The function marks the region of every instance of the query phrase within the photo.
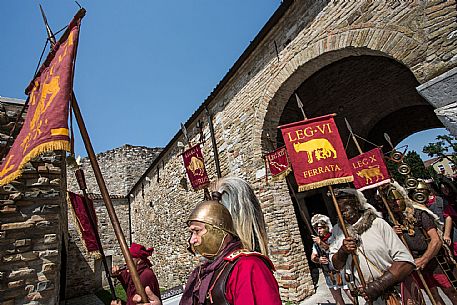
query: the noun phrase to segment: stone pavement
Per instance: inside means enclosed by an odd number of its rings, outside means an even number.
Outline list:
[[[66,300],[65,302],[61,302],[61,304],[70,305],[104,305],[104,303],[94,294],[89,294],[91,295],[86,295],[78,297],[71,299]]]
[[[334,305],[335,303],[333,298],[330,292],[325,283],[324,278],[320,272],[316,293],[302,301],[299,305]],[[68,300],[62,304],[69,305],[104,305],[96,296],[92,294]],[[181,295],[178,295],[164,300],[163,305],[178,305]],[[343,292],[343,297],[345,301],[348,305],[352,304]],[[365,302],[359,297],[359,304],[365,304]],[[431,303],[425,295],[427,305],[431,305]],[[444,302],[449,302],[449,300],[443,295]]]

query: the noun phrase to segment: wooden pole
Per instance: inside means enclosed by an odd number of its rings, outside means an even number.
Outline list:
[[[134,262],[129,251],[123,232],[116,214],[103,177],[97,160],[82,116],[74,93],[72,91],[71,102],[76,120],[89,158],[93,169],[96,180],[98,185],[115,233],[120,245],[121,250],[128,268],[137,293],[141,296],[142,302],[146,303],[149,302],[141,282]]]
[[[345,237],[346,238],[351,237],[350,236],[347,230],[343,217],[336,198],[334,193],[333,188],[330,184],[328,187],[329,190],[338,216],[339,222],[341,224],[341,228]],[[356,268],[357,272],[358,273],[360,282],[365,289],[366,286],[366,282],[362,272],[360,266],[357,254],[352,254],[352,259]],[[368,303],[372,304],[371,299]]]
[[[100,238],[97,228],[95,215],[93,215],[92,211],[89,207],[89,198],[87,192],[87,186],[85,180],[83,169],[79,168],[75,171],[75,175],[80,189],[83,193],[84,200],[83,201],[85,211],[88,216],[89,222],[92,229],[94,233],[99,251],[101,256],[101,258],[105,272],[106,277],[109,285],[112,298],[113,301],[117,299],[114,286],[111,277],[110,272]]]
[[[217,174],[218,178],[221,178],[222,176],[220,167],[219,158],[218,152],[216,139],[215,137],[214,128],[211,115],[207,107],[205,107],[205,111],[207,116],[210,132],[212,144],[213,151],[216,169]]]
[[[125,260],[137,292],[141,297],[143,302],[147,302],[148,299],[144,290],[141,284],[139,276],[134,263],[127,246],[126,241],[117,217],[102,175],[86,128],[74,93],[72,90],[71,103],[83,141],[87,152],[101,193],[111,221],[113,225],[114,231],[119,242]],[[56,43],[55,37],[48,24],[44,11],[40,4],[40,8],[46,27],[48,37],[52,44]],[[81,9],[85,13],[85,9]]]
[[[395,226],[399,226],[399,223],[395,217],[385,197],[382,192],[380,187],[377,187],[379,193],[385,207],[387,211]],[[425,289],[427,294],[433,305],[437,305],[437,304],[431,292],[429,287],[424,278],[420,270],[418,268],[416,271]],[[351,137],[356,146],[358,150],[359,154],[363,154],[363,152],[359,144],[357,139],[352,131],[352,129],[350,126],[348,121],[346,119],[346,123],[350,132]],[[411,254],[411,252],[405,238],[402,233],[401,237],[400,238],[405,246]]]

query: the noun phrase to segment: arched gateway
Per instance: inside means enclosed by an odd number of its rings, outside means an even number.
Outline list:
[[[192,116],[186,124],[194,143],[201,137],[196,127],[198,121],[206,122],[205,107],[212,113],[216,140],[219,151],[222,174],[242,176],[253,185],[260,199],[267,224],[271,258],[274,263],[283,301],[299,302],[314,291],[306,256],[309,251],[302,222],[302,215],[326,209],[327,203],[319,190],[298,194],[298,201],[292,200],[286,182],[265,183],[263,154],[273,148],[266,136],[271,135],[275,146],[280,145],[281,137],[277,135],[277,126],[302,119],[293,94],[299,94],[309,118],[337,112],[336,122],[344,142],[349,137],[343,119],[347,118],[357,134],[377,144],[385,144],[382,135],[387,131],[396,144],[415,131],[442,126],[429,103],[417,93],[416,87],[457,66],[457,30],[455,1],[309,1],[284,1],[275,14],[205,102]],[[184,140],[179,132],[171,141],[131,191],[132,239],[143,244],[153,245],[160,254],[154,261],[154,267],[162,284],[168,288],[181,284],[195,263],[185,251],[187,238],[183,224],[188,213],[202,198],[202,194],[186,189],[179,142]],[[203,151],[211,180],[216,178],[208,126],[204,127]],[[348,154],[352,157],[356,151],[349,145]]]

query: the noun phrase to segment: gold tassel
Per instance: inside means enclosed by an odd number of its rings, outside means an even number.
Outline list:
[[[17,170],[9,174],[0,180],[0,186],[5,185],[19,178],[22,174],[22,170],[27,162],[39,155],[45,152],[50,151],[62,150],[69,151],[70,149],[70,144],[68,140],[56,140],[58,141],[53,141],[41,144],[33,148],[28,154],[24,156]]]
[[[275,182],[285,179],[285,178],[290,172],[291,174],[292,170],[290,167],[283,172],[275,176],[272,176],[272,177],[271,181]]]
[[[317,182],[299,186],[298,191],[301,192],[318,188],[330,185],[337,184],[352,182],[353,180],[353,175],[348,177],[334,178]]]

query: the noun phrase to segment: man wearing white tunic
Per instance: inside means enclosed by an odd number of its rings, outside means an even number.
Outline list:
[[[387,222],[380,218],[378,213],[366,200],[362,193],[352,189],[339,189],[336,194],[337,200],[350,236],[345,238],[340,226],[336,225],[333,229],[333,237],[334,241],[330,246],[330,257],[336,269],[344,269],[348,273],[355,273],[351,254],[356,253],[359,258],[360,266],[367,285],[361,292],[364,298],[377,305],[386,304],[385,300],[394,285],[404,280],[415,268],[414,259]]]

